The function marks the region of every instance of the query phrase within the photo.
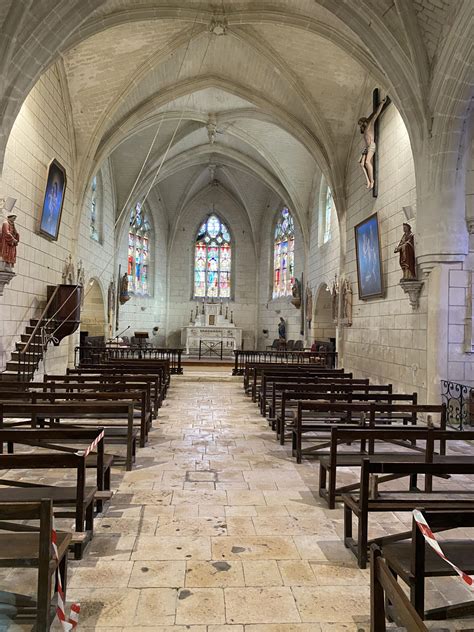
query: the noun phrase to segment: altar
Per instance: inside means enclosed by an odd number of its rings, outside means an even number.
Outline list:
[[[222,342],[223,355],[232,355],[234,350],[240,349],[242,344],[242,329],[236,327],[233,321],[233,312],[229,312],[228,304],[225,306],[221,303],[203,303],[199,305],[192,311],[189,325],[182,328],[181,339],[182,346],[185,346],[187,355],[198,355],[201,342],[207,346],[215,346],[219,349]]]

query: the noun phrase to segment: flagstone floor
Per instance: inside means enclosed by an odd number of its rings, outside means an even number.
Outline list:
[[[104,516],[96,519],[96,533],[82,561],[70,563],[67,600],[81,602],[80,630],[110,632],[352,632],[369,631],[369,572],[360,570],[342,542],[342,509],[328,511],[317,495],[317,463],[295,464],[286,446],[280,447],[253,403],[244,395],[240,379],[221,380],[218,373],[210,373],[206,382],[193,375],[175,377],[147,447],[139,451],[136,469],[128,474],[117,468],[112,479],[117,490]],[[448,578],[428,583],[427,607],[468,599],[469,595],[457,578]],[[410,515],[382,514],[371,522],[371,537],[405,529],[410,523]],[[460,624],[436,626],[438,630],[474,629],[474,619]]]

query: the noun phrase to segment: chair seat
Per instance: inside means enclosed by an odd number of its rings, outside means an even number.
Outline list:
[[[0,567],[12,567],[37,566],[39,554],[39,533],[0,533]],[[60,560],[66,552],[71,541],[72,537],[70,533],[58,532],[57,537],[58,556]]]

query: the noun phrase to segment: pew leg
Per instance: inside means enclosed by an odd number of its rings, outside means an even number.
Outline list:
[[[37,628],[39,630],[49,630],[52,622],[50,617],[51,605],[52,574],[46,568],[46,572],[41,572],[41,582],[38,578],[37,601],[37,612],[36,616]]]
[[[293,430],[292,435],[292,456],[295,456],[296,454],[296,435],[295,430]]]
[[[363,511],[358,517],[358,535],[357,550],[358,564],[360,568],[365,569],[367,565],[368,532],[368,515]]]
[[[410,587],[410,598],[411,602],[418,613],[423,620],[425,616],[425,579],[423,575],[420,576],[415,576],[413,579],[413,583]]]
[[[385,597],[385,604],[386,618],[390,623],[394,622],[394,620],[392,614],[393,610],[393,606],[392,603],[387,595]],[[398,582],[398,576],[396,572],[391,568],[389,568],[390,571],[396,582],[397,580]]]
[[[411,474],[410,477],[409,490],[411,491],[415,491],[418,489],[417,484],[417,474]]]
[[[353,538],[352,525],[352,511],[350,507],[345,504],[344,507],[344,543],[347,549],[350,547]]]
[[[7,450],[8,454],[13,454],[14,452],[14,446],[13,442],[8,442],[7,445]]]
[[[286,426],[284,417],[283,419],[281,417],[279,430],[280,434],[280,444],[283,445],[285,444],[285,433],[286,429],[285,426]]]
[[[325,467],[320,463],[319,478],[319,495],[320,497],[324,497],[326,489],[327,473],[327,471]]]
[[[335,509],[336,487],[336,469],[330,466],[328,472],[329,476],[328,491],[328,505],[329,509]]]

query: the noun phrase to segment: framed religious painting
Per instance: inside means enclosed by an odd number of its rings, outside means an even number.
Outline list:
[[[359,299],[364,300],[383,296],[383,281],[381,257],[380,234],[377,213],[376,213],[355,226],[355,238],[357,270]]]
[[[67,180],[65,168],[54,158],[50,163],[48,167],[46,186],[44,199],[40,222],[39,231],[43,236],[51,240],[57,240],[58,238]]]

